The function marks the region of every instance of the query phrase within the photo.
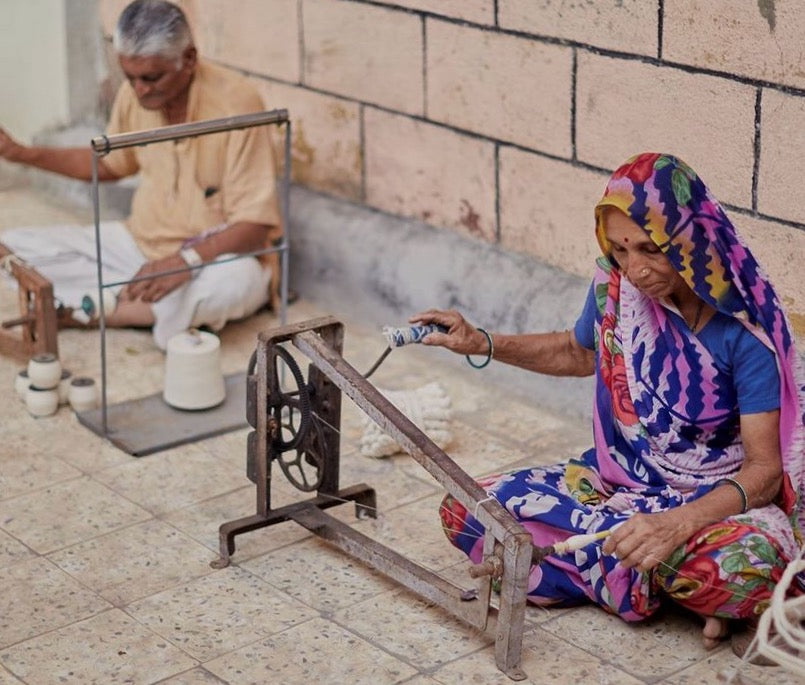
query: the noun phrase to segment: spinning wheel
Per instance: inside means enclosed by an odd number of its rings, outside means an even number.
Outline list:
[[[325,471],[325,443],[321,428],[314,418],[311,409],[310,392],[298,364],[284,347],[277,345],[272,348],[269,362],[273,371],[268,392],[268,409],[272,430],[269,435],[269,451],[289,481],[298,489],[305,492],[315,491],[321,486]],[[290,372],[296,387],[290,391],[284,390],[281,385],[280,359]]]

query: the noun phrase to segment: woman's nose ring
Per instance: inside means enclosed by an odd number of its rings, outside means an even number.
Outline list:
[[[640,272],[639,276],[640,275],[642,277],[649,275],[650,271],[651,270],[647,267],[644,267]]]

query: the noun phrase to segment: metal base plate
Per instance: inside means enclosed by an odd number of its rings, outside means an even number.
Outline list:
[[[144,456],[183,444],[197,441],[246,427],[246,372],[225,376],[226,396],[224,402],[213,408],[205,410],[178,410],[166,404],[161,393],[107,406],[107,423],[108,433],[104,435],[102,413],[100,409],[91,410],[77,413],[78,421],[98,435],[108,438],[112,443],[127,453],[137,457]]]

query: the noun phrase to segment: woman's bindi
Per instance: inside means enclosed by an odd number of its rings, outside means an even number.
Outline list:
[[[629,242],[629,241],[628,237],[624,237],[624,243],[628,244]]]

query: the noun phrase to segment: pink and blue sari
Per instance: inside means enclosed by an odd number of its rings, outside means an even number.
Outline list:
[[[691,168],[671,155],[647,153],[634,157],[614,172],[596,209],[596,234],[604,256],[598,261],[592,287],[595,298],[594,340],[596,375],[593,427],[594,447],[575,459],[552,466],[542,466],[484,478],[480,482],[531,534],[537,546],[549,545],[575,534],[607,530],[637,512],[652,513],[679,506],[709,492],[718,480],[738,472],[744,457],[739,428],[740,412],[732,402],[734,378],[674,312],[672,305],[649,298],[632,286],[612,263],[601,219],[603,207],[617,207],[643,228],[696,294],[720,313],[737,321],[773,353],[780,381],[780,441],[785,477],[777,501],[706,527],[649,573],[624,568],[597,543],[568,554],[552,556],[530,570],[528,599],[542,606],[567,606],[592,601],[630,621],[641,620],[656,611],[664,594],[701,615],[748,619],[764,610],[788,562],[798,554],[805,525],[805,376],[778,296],[716,199]],[[449,540],[476,562],[482,560],[482,525],[449,495],[441,507],[442,524]]]

